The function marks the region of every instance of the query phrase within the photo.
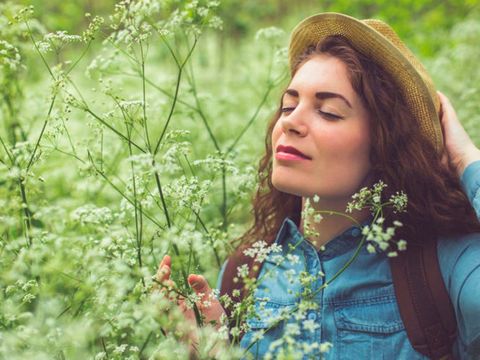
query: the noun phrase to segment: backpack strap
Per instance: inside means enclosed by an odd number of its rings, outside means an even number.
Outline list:
[[[452,350],[457,333],[455,313],[441,274],[437,253],[437,240],[432,237],[421,244],[408,241],[408,250],[399,252],[397,257],[390,258],[390,265],[397,301],[402,319],[406,329],[407,335],[414,349],[420,353],[432,359],[453,359]]]

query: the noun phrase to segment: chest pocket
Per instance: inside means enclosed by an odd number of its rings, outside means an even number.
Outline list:
[[[334,305],[334,318],[337,331],[336,340],[334,344],[334,351],[336,360],[357,359],[426,359],[413,349],[407,337],[404,325],[400,315],[394,293],[374,298],[338,301]]]
[[[240,341],[240,348],[247,349],[254,359],[262,359],[267,353],[271,344],[282,337],[286,323],[292,321],[290,314],[293,308],[293,305],[284,305],[271,302],[267,302],[262,305],[256,301],[255,306],[255,313],[259,316],[247,318],[246,323],[249,328]],[[279,321],[279,319],[286,319],[286,320]]]

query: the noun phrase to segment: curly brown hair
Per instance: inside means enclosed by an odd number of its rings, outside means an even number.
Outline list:
[[[390,227],[394,220],[399,220],[405,225],[396,231],[396,238],[418,241],[433,235],[433,237],[480,232],[480,222],[462,187],[459,179],[452,164],[444,165],[441,161],[441,155],[435,149],[433,145],[423,134],[390,75],[371,59],[356,50],[346,38],[337,35],[328,37],[315,46],[308,47],[294,66],[292,77],[302,64],[311,57],[317,54],[328,54],[341,60],[346,64],[352,87],[360,97],[370,116],[370,135],[373,140],[369,158],[372,165],[373,179],[381,180],[388,185],[381,194],[387,199],[396,192],[403,191],[408,195],[407,212],[393,215],[393,209],[389,208],[384,210],[385,224]],[[260,239],[272,243],[284,219],[289,216],[299,227],[302,203],[301,197],[276,190],[271,181],[272,167],[272,148],[271,137],[274,126],[281,114],[281,99],[280,105],[268,125],[265,141],[265,153],[259,162],[258,177],[259,185],[252,202],[254,219],[253,224],[238,240],[241,247]]]

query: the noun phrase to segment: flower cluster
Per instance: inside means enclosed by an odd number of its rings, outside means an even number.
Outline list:
[[[78,42],[82,41],[82,37],[78,35],[73,35],[69,34],[65,31],[57,31],[53,33],[49,33],[44,36],[43,41],[41,41],[37,44],[42,52],[46,52],[59,49],[66,44]]]
[[[225,168],[228,172],[234,176],[237,176],[239,173],[239,169],[235,165],[233,161],[226,159],[221,158],[223,157],[210,155],[205,159],[196,160],[191,163],[195,166],[203,165],[205,169],[212,173],[218,173],[222,171],[222,168]]]
[[[125,44],[129,46],[147,40],[151,35],[153,31],[152,25],[150,25],[148,19],[158,15],[161,9],[160,2],[152,0],[122,0],[116,4],[114,14],[110,17],[112,32],[108,39],[116,44]]]
[[[0,40],[0,66],[6,71],[14,72],[21,68],[21,57],[18,48],[14,46],[8,42],[4,40]],[[0,72],[0,76],[2,76],[2,72]]]
[[[268,28],[263,28],[258,30],[255,35],[255,41],[257,41],[276,42],[285,38],[285,31],[277,27],[266,27]]]
[[[212,183],[208,180],[201,181],[196,177],[189,177],[181,176],[180,178],[165,186],[165,195],[171,199],[179,208],[188,208],[198,214],[201,210],[203,205],[207,203],[209,191]]]
[[[95,16],[91,21],[89,24],[87,29],[81,34],[82,41],[86,43],[95,39],[96,34],[104,22],[104,18],[97,16]],[[86,17],[90,17],[90,14],[86,14]]]
[[[395,232],[396,228],[404,225],[397,220],[393,221],[393,227],[383,228],[384,222],[384,217],[380,217],[371,225],[367,225],[363,227],[362,231],[362,235],[366,236],[366,240],[369,242],[367,246],[367,250],[371,253],[377,252],[377,250],[384,251],[392,248],[392,242],[395,242],[399,251],[406,249],[406,241],[401,239],[397,241],[393,239]],[[386,255],[390,257],[394,257],[398,255],[397,251],[391,249]]]
[[[183,27],[189,29],[196,37],[202,33],[203,28],[221,29],[223,24],[222,20],[215,13],[220,3],[214,0],[203,1],[199,0],[189,0],[184,3],[183,8],[174,10],[169,20],[162,24],[162,30],[167,33],[175,31],[179,27]]]
[[[304,202],[304,206],[301,213],[303,225],[304,233],[305,238],[313,239],[319,236],[318,232],[315,228],[315,224],[320,223],[323,217],[312,205],[310,198],[306,198]],[[316,193],[312,198],[314,203],[318,203],[320,199]]]
[[[33,5],[30,5],[30,6],[20,9],[16,15],[14,16],[14,20],[18,22],[23,22],[27,21],[32,18],[32,17],[34,13],[34,9]]]
[[[254,261],[261,263],[265,260],[270,253],[278,253],[282,252],[282,246],[276,243],[274,243],[269,246],[268,247],[268,243],[263,240],[259,240],[251,245],[248,249],[244,250],[243,253],[247,256],[254,258]]]
[[[364,187],[352,196],[353,201],[348,203],[346,212],[350,213],[354,210],[361,210],[366,207],[370,207],[373,213],[378,208],[382,206],[392,205],[395,208],[394,213],[406,211],[408,200],[407,195],[402,191],[394,193],[396,194],[391,195],[389,200],[386,204],[382,204],[381,195],[383,189],[388,186],[381,180],[373,185],[373,189],[371,189]]]
[[[88,204],[78,208],[73,212],[71,216],[73,220],[85,225],[87,224],[100,225],[100,224],[105,225],[111,224],[114,219],[112,212],[109,207],[103,207],[99,208],[92,204]]]

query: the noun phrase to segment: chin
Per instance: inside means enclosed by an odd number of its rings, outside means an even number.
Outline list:
[[[272,177],[272,184],[274,188],[281,192],[286,193],[292,195],[303,197],[309,195],[304,191],[306,190],[301,188],[300,184],[294,184],[283,181],[276,181],[275,177]]]

